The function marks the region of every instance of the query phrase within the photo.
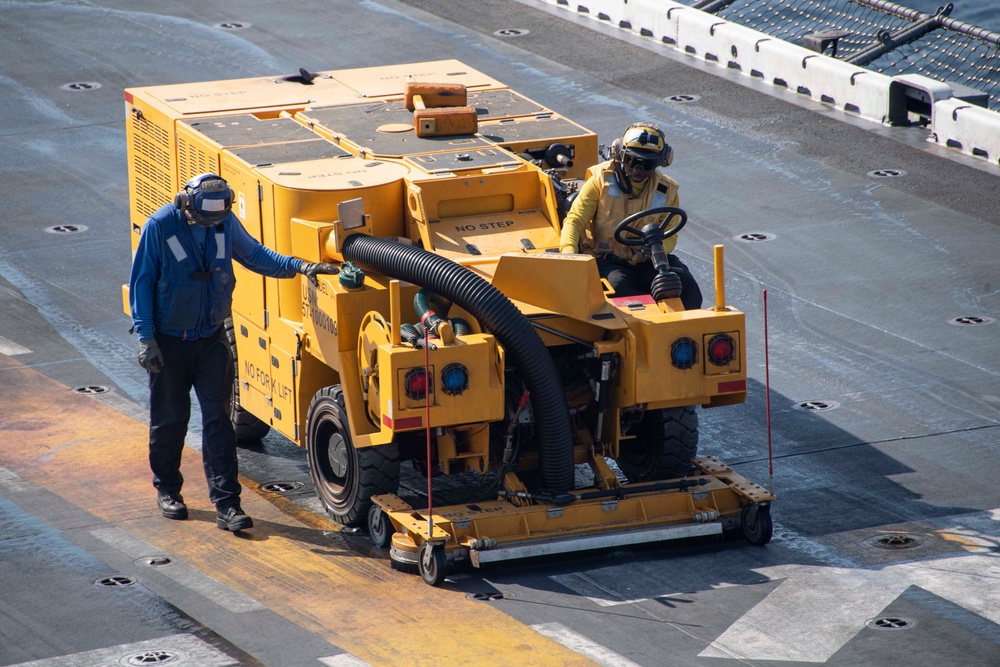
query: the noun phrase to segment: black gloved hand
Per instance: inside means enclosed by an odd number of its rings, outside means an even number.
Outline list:
[[[158,373],[163,369],[164,363],[161,352],[155,339],[140,339],[139,343],[138,360],[140,365],[146,370],[151,373]]]
[[[300,267],[299,272],[307,277],[314,285],[319,285],[316,276],[319,274],[324,274],[335,275],[339,273],[340,269],[332,264],[324,263],[311,263],[303,261]]]

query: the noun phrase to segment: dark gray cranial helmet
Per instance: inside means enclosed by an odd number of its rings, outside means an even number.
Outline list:
[[[231,211],[234,195],[233,191],[222,177],[213,173],[205,173],[196,176],[189,180],[181,191],[177,193],[174,202],[176,207],[180,210],[187,213],[192,221],[201,226],[210,227],[220,223],[228,216]]]

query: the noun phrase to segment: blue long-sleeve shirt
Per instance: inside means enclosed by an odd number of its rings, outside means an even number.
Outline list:
[[[148,339],[159,333],[190,339],[207,336],[215,332],[231,313],[232,291],[235,286],[232,259],[255,273],[277,278],[289,278],[299,273],[304,261],[294,257],[283,255],[263,245],[251,236],[233,214],[211,229],[189,224],[183,214],[172,203],[163,206],[150,217],[144,226],[133,262],[130,280],[130,305],[134,328],[140,339]]]

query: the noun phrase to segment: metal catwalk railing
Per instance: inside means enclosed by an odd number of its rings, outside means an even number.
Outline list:
[[[919,74],[941,81],[960,84],[989,96],[984,102],[991,110],[1000,111],[1000,34],[951,18],[952,5],[948,4],[932,15],[883,0],[678,0],[682,3],[788,42],[799,44],[852,64],[891,76],[903,74]]]

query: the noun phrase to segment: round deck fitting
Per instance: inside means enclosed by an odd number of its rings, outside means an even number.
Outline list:
[[[794,409],[806,411],[821,411],[834,409],[839,407],[839,403],[831,400],[813,400],[811,401],[804,401],[797,403],[792,406]]]
[[[874,629],[891,630],[901,630],[911,628],[917,623],[913,620],[900,617],[889,616],[872,619],[866,622],[866,626]]]
[[[72,390],[74,393],[86,395],[93,395],[106,393],[110,390],[107,387],[98,385],[89,385],[73,388]]]
[[[285,494],[299,489],[303,487],[303,483],[298,481],[274,481],[261,484],[258,488],[264,491],[281,494]]]
[[[49,227],[44,230],[48,233],[57,234],[72,234],[86,231],[88,227],[84,225],[65,224],[67,225],[60,225]]]
[[[753,242],[759,242],[772,240],[776,238],[775,234],[764,232],[750,232],[731,237],[736,241],[752,243]]]
[[[181,652],[162,649],[153,649],[123,657],[118,663],[124,666],[159,665],[164,665],[184,661],[188,658]]]
[[[890,533],[874,536],[863,541],[867,544],[878,548],[889,549],[904,549],[916,547],[923,543],[923,539],[916,535],[901,533]]]
[[[138,581],[134,578],[122,575],[112,575],[114,576],[103,577],[95,581],[94,584],[101,587],[118,587],[135,585]]]
[[[172,564],[173,561],[168,557],[164,556],[148,556],[137,559],[134,563],[153,567],[158,567]]]
[[[960,326],[972,326],[988,324],[995,322],[993,318],[982,316],[962,316],[950,319],[948,323]]]
[[[674,94],[663,99],[666,101],[684,104],[696,101],[700,99],[700,95],[686,94]]]
[[[101,88],[101,84],[97,82],[72,82],[60,86],[61,89],[71,91],[86,91],[95,90]]]

